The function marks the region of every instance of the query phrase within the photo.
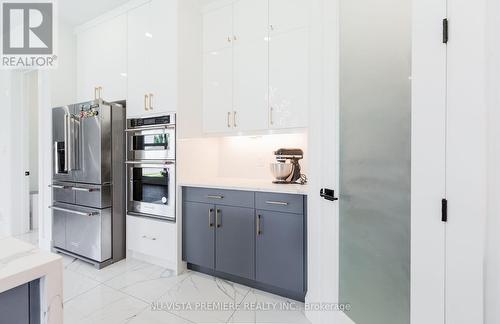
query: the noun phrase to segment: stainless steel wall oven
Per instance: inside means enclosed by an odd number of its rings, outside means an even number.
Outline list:
[[[155,218],[175,221],[176,209],[176,139],[175,114],[163,116],[138,119],[131,119],[127,121],[127,178],[128,182],[127,191],[127,211],[129,215]]]

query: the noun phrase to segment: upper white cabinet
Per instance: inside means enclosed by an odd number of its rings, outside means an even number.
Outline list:
[[[235,122],[235,130],[240,131],[263,130],[267,129],[268,123],[268,16],[268,0],[239,0],[234,3],[234,10],[233,77],[233,111]]]
[[[229,48],[232,46],[233,36],[233,6],[229,5],[206,13],[203,18],[203,26],[204,52],[220,50],[225,48]]]
[[[208,133],[231,133],[245,131],[255,131],[271,129],[307,127],[307,118],[309,98],[309,0],[236,0],[232,4],[209,10],[204,16],[204,131]]]
[[[235,124],[233,108],[232,77],[232,48],[209,52],[204,54],[204,114],[203,123],[205,132],[213,132],[218,133],[229,132],[233,130]]]
[[[177,57],[178,53],[177,42],[178,33],[177,20],[177,0],[153,0],[128,12],[128,74],[128,103],[127,116],[132,117],[160,114],[177,110]]]
[[[127,35],[126,33],[127,21],[126,15],[121,15],[100,24],[77,33],[77,97],[80,102],[91,100],[98,96],[108,101],[124,100],[127,96],[127,64],[125,52],[127,48]]]
[[[269,62],[269,126],[274,129],[307,127],[308,123],[309,83],[309,60],[308,31],[304,29],[293,31],[270,37]]]
[[[281,33],[300,28],[306,28],[309,26],[310,6],[311,0],[269,0],[269,22],[270,30],[276,33]]]
[[[127,117],[134,117],[161,114],[177,110],[178,94],[178,48],[179,28],[178,23],[179,15],[178,0],[152,0],[142,2],[141,6],[118,8],[118,13],[112,12],[104,15],[86,26],[79,27],[77,34],[77,92],[79,101],[85,101],[100,97],[107,101],[127,100]]]

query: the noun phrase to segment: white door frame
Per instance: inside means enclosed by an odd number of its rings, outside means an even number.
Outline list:
[[[462,324],[483,323],[483,274],[484,232],[486,208],[486,113],[484,101],[484,17],[486,13],[483,0],[468,2],[452,0],[438,4],[431,0],[413,1],[414,28],[413,102],[412,193],[411,324]],[[309,143],[311,178],[309,195],[308,228],[308,292],[305,302],[338,302],[338,205],[318,199],[319,189],[325,187],[338,189],[338,108],[338,0],[314,0],[313,10],[314,18],[311,30],[312,55],[310,120]],[[312,311],[307,314],[316,323],[349,323],[344,317],[337,313]],[[448,48],[448,66],[441,42],[442,32],[442,19],[446,17],[447,9],[451,27]],[[441,221],[441,200],[445,196],[449,202],[449,221],[445,226]],[[447,98],[448,112],[443,112],[443,102]],[[446,152],[444,138],[446,133],[448,140]],[[469,148],[475,154],[464,154]],[[443,81],[448,77],[448,88]],[[448,71],[443,75],[443,67]]]

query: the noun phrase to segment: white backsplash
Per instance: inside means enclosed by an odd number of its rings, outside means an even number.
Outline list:
[[[305,158],[300,161],[303,173],[307,174],[308,167],[307,138],[307,133],[298,133],[294,134],[277,134],[257,136],[237,136],[210,138],[181,139],[178,143],[178,176],[180,181],[201,179],[228,178],[267,180],[271,181],[273,179],[269,169],[269,164],[275,161],[273,152],[280,148],[300,148],[304,150]]]

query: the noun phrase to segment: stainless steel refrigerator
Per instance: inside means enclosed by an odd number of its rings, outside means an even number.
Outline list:
[[[53,132],[53,180],[52,184],[53,196],[53,225],[52,229],[53,247],[55,251],[70,255],[93,264],[96,268],[101,268],[125,258],[125,157],[126,153],[124,131],[126,123],[125,114],[125,104],[108,103],[100,99],[88,102],[53,108],[52,112]]]

